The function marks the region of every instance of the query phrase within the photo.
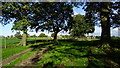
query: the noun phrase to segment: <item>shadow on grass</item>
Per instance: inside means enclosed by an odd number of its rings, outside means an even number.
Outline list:
[[[112,46],[118,48],[120,48],[120,38],[118,39],[112,39]]]
[[[98,53],[97,54],[93,54],[90,50],[90,47],[95,47],[100,44],[100,41],[99,40],[85,41],[80,41],[69,39],[59,39],[58,42],[59,40],[59,45],[57,45],[55,46],[44,55],[42,59],[48,59],[46,60],[41,60],[40,63],[44,63],[44,66],[48,65],[52,66],[54,62],[55,63],[60,63],[58,62],[63,61],[67,63],[67,65],[82,65],[87,64],[87,68],[94,68],[99,67],[97,68],[109,67],[110,64],[106,63],[105,59],[106,61],[106,57],[107,58],[119,64],[120,64],[119,58],[120,56],[119,54],[120,52],[115,52],[117,53],[113,52],[107,53],[106,55]],[[34,49],[44,46],[52,44],[53,43],[48,43],[44,44],[40,44],[40,46],[33,46],[33,48],[36,48]],[[118,40],[112,40],[113,45],[114,44],[113,46],[117,47],[114,45],[118,44],[119,46],[120,42],[119,44]],[[35,42],[44,42],[47,40],[38,40]],[[83,59],[81,58],[85,58],[89,60],[87,61]],[[49,40],[47,41],[51,41],[53,40]],[[82,62],[86,61],[85,63]],[[118,45],[117,49],[119,47]],[[77,60],[78,58],[79,60],[79,61]],[[43,58],[46,57],[48,58]],[[74,64],[71,63],[76,63]],[[52,61],[52,65],[51,63]],[[67,60],[69,61],[66,61]]]
[[[30,44],[42,42],[48,42],[53,40],[28,40],[27,42]]]
[[[87,41],[80,41],[69,39],[64,39],[66,40],[62,39],[57,41],[62,42],[69,44],[68,42],[70,42],[71,43],[72,41],[72,45],[77,46],[96,46],[100,44],[100,40]]]

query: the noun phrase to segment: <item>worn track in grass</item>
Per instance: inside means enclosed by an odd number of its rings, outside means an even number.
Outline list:
[[[1,61],[0,60],[0,64],[2,64],[2,66],[3,66],[11,61],[24,54],[32,50],[34,48],[30,48],[28,49],[23,51],[14,55],[7,58]],[[1,67],[1,66],[0,65],[0,67]]]
[[[15,65],[16,66],[21,66],[22,68],[26,68],[27,65],[28,67],[31,66],[36,66],[34,65],[38,62],[36,61],[39,61],[39,57],[41,56],[52,47],[50,46],[47,47],[35,53],[27,59],[23,61],[22,62]]]

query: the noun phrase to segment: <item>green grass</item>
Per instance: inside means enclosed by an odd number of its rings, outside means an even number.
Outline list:
[[[0,46],[0,47],[3,46],[7,46],[14,45],[18,44],[21,40],[22,39],[12,38],[0,38],[1,43]],[[31,42],[35,43],[35,40],[52,40],[50,38],[42,37],[44,38],[38,37],[34,38],[36,37],[29,37],[28,39],[27,37],[27,42],[30,43]]]
[[[60,45],[56,45],[52,47],[52,49],[48,51],[42,56],[40,61],[38,62],[40,66],[41,65],[56,66],[60,64],[64,64],[66,66],[77,66],[86,67],[88,64],[88,58],[86,57],[80,57],[86,55],[87,55],[89,48],[88,46],[75,46],[74,47],[73,42],[61,42],[61,44]],[[52,65],[49,64],[52,63]]]
[[[48,46],[51,46],[50,44],[48,45],[47,44],[52,42],[42,42],[44,43],[31,44],[27,47],[42,45],[42,44],[46,44],[47,45],[42,46],[31,51],[27,53],[26,53],[23,55],[11,61],[10,63],[4,65],[7,66],[15,66],[16,65],[17,67],[17,63],[18,64],[26,59],[27,59],[31,56],[36,52]]]
[[[88,39],[86,40],[91,41],[99,40],[101,39]]]
[[[29,58],[29,56],[31,56],[36,52],[38,51],[33,51],[26,53],[23,55],[11,61],[10,63],[4,65],[7,66],[16,66],[14,65],[19,66],[17,64]]]
[[[21,39],[11,38],[2,38],[2,46],[4,46],[15,45],[19,43]]]
[[[28,47],[22,46],[16,46],[18,47],[14,47],[4,48],[2,50],[2,59],[6,59],[6,58],[18,53],[23,51],[27,49],[28,49]]]
[[[2,53],[2,59],[6,59],[8,57],[23,51],[29,48],[30,47],[38,46],[39,45],[44,45],[33,50],[38,50],[44,47],[46,47],[47,44],[53,43],[51,42],[44,42],[42,43],[30,44],[27,46],[20,46],[12,47],[4,48],[0,49],[3,51],[1,51]],[[45,44],[46,44],[46,45],[45,45]]]
[[[41,59],[42,60],[38,61],[38,66],[43,66],[41,65],[48,66],[52,66],[50,67],[58,66],[62,64],[64,64],[64,66],[78,66],[83,68],[88,67],[92,68],[101,67],[109,66],[110,65],[105,62],[105,58],[102,56],[101,57],[101,53],[103,55],[107,55],[109,57],[105,57],[108,58],[113,61],[117,63],[120,63],[118,59],[119,59],[120,55],[119,56],[120,50],[120,49],[116,47],[117,48],[113,47],[112,48],[113,50],[108,49],[109,47],[106,48],[104,47],[99,48],[96,46],[100,44],[99,39],[90,39],[86,41],[87,40],[78,40],[80,41],[75,40],[65,39],[66,40],[60,39],[59,38],[59,43],[58,45],[54,45],[53,42],[45,42],[41,43],[31,44],[25,48],[30,47],[36,47],[38,48],[34,49],[34,51],[43,49],[44,48],[48,46],[53,46],[52,49],[51,49],[44,54],[44,55],[40,57]],[[11,63],[6,65],[10,66],[14,66],[14,64],[18,63],[23,60],[27,58],[24,57],[29,57],[31,53],[26,54],[10,62]],[[118,39],[114,39],[111,41],[115,44],[118,44],[119,46],[119,42],[120,40]],[[7,47],[6,49],[6,53],[7,55],[9,51],[10,50],[11,50],[10,54],[12,51],[12,49],[11,49],[8,49],[8,51],[7,50]],[[29,41],[31,41],[35,38],[29,38]],[[40,47],[38,47],[36,46],[40,45]],[[21,46],[20,49],[23,49]],[[38,38],[36,39],[41,39],[39,38]],[[12,48],[15,49],[17,48]],[[5,56],[5,53],[4,54]]]
[[[84,68],[86,67],[90,68],[103,67],[109,66],[111,65],[106,62],[105,61],[106,58],[109,58],[110,60],[115,62],[119,64],[119,60],[118,59],[120,58],[118,58],[120,55],[118,53],[120,53],[119,50],[120,52],[120,49],[116,48],[113,48],[115,51],[111,50],[113,51],[109,50],[107,54],[105,46],[104,48],[102,47],[100,48],[96,47],[99,43],[98,39],[94,39],[94,40],[87,41],[83,41],[67,40],[61,40],[59,41],[59,45],[54,45],[51,50],[47,51],[41,58],[42,59],[38,62],[38,66],[52,66],[50,67],[60,66],[62,64],[65,66],[71,66],[69,67],[74,66],[72,67],[77,66]],[[106,55],[109,56],[105,58],[104,56],[100,56],[102,55]],[[109,55],[114,54],[111,56]],[[116,50],[118,52],[115,52]],[[88,60],[89,58],[89,62]],[[107,49],[108,51],[108,48]]]
[[[51,38],[47,37],[30,37],[27,39],[34,40],[51,40]]]

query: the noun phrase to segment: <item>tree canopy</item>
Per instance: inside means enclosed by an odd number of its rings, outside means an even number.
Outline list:
[[[73,20],[72,17],[73,19],[72,14],[73,16],[73,11],[72,7],[74,7],[69,3],[65,3],[63,2],[59,3],[61,2],[57,3],[45,3],[41,6],[45,6],[41,9],[45,11],[46,12],[42,14],[46,16],[43,16],[44,19],[41,20],[44,20],[44,23],[41,24],[42,21],[38,21],[38,23],[36,27],[37,27],[36,30],[37,32],[40,28],[41,31],[47,30],[51,32],[54,32],[55,33],[54,38],[55,41],[57,38],[57,33],[63,30],[66,31],[67,31],[72,27],[72,23],[75,23],[71,20]],[[38,13],[40,12],[39,10]]]
[[[86,15],[86,20],[88,23],[92,23],[99,24],[100,25],[102,29],[101,38],[101,43],[104,43],[102,44],[106,43],[110,43],[111,39],[110,34],[111,36],[110,31],[110,27],[119,27],[120,25],[120,2],[86,2],[84,8],[85,12],[86,10],[86,14],[85,17]]]
[[[14,36],[19,39],[23,38],[22,37],[22,34],[21,36],[20,32],[16,32],[16,34]]]
[[[76,37],[80,37],[85,35],[86,34],[94,32],[94,23],[87,23],[85,19],[85,16],[83,15],[79,15],[81,14],[77,15],[73,18],[75,22],[76,23],[72,26],[74,26],[70,32],[71,36]]]
[[[32,23],[29,18],[31,15],[31,11],[30,6],[31,8],[31,3],[27,2],[4,2],[2,3],[3,5],[3,11],[2,20],[3,20],[2,24],[4,24],[4,25],[11,22],[11,21],[15,20],[13,24],[14,24],[12,30],[16,30],[23,31],[23,37],[19,44],[20,45],[26,45],[27,35],[27,31],[29,26],[30,28],[30,23]]]

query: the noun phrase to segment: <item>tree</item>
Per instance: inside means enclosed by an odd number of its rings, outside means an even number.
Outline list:
[[[44,8],[42,9],[46,12],[42,14],[47,15],[43,17],[44,22],[42,25],[41,22],[38,22],[38,24],[36,30],[37,32],[40,28],[41,30],[42,31],[47,30],[51,32],[54,32],[54,41],[57,41],[57,35],[60,31],[64,30],[62,31],[69,31],[67,30],[71,29],[72,25],[72,23],[75,23],[71,20],[74,20],[72,19],[73,11],[72,7],[74,7],[70,4],[72,3],[66,3],[60,2],[62,3],[44,3],[41,7],[43,6]]]
[[[15,36],[11,35],[10,37],[13,38]]]
[[[2,16],[3,24],[6,24],[10,22],[14,19],[15,21],[14,20],[14,25],[12,29],[12,30],[16,30],[23,31],[23,35],[22,39],[18,45],[21,45],[26,46],[27,34],[27,28],[31,25],[29,24],[33,22],[29,21],[29,17],[31,16],[31,10],[32,12],[31,8],[30,10],[31,4],[30,2],[6,2],[4,3],[3,4],[3,13],[2,11],[3,15]]]
[[[73,38],[78,37],[83,37],[85,34],[94,32],[94,23],[87,23],[85,20],[85,16],[83,15],[79,15],[81,14],[77,15],[73,18],[75,22],[76,23],[72,26],[74,26],[70,32],[71,36],[75,37]]]
[[[65,38],[69,38],[69,35],[65,35],[64,34]]]
[[[102,29],[101,38],[101,44],[106,44],[106,43],[110,44],[111,43],[111,39],[110,34],[111,36],[110,31],[110,27],[115,27],[113,28],[118,27],[120,26],[120,2],[86,2],[84,8],[84,9],[86,12],[86,21],[90,23],[100,24],[98,25],[100,25]],[[117,12],[114,12],[115,11]]]
[[[37,37],[35,34],[31,36],[29,37]]]
[[[5,21],[1,23],[5,24],[9,23],[12,19],[13,20],[14,18],[16,23],[18,22],[20,23],[22,22],[26,25],[28,26],[26,27],[21,24],[25,30],[25,31],[23,30],[22,30],[24,34],[23,33],[24,37],[25,38],[26,38],[27,30],[26,32],[27,29],[29,24],[30,24],[31,28],[35,28],[37,27],[36,31],[38,31],[38,29],[41,29],[41,31],[47,30],[51,32],[54,32],[55,33],[54,38],[55,41],[57,38],[58,31],[59,32],[63,30],[68,31],[68,29],[72,27],[72,15],[73,13],[72,8],[73,4],[71,3],[53,3],[33,2],[32,3],[28,2],[4,2],[3,5],[3,11],[2,20]],[[22,41],[21,40],[20,45],[25,45],[25,40],[26,39],[23,39],[24,41]],[[18,26],[17,30],[20,30],[21,30]],[[16,27],[17,24],[15,24]],[[27,23],[28,22],[30,23]]]
[[[27,33],[29,25],[30,27],[30,22],[25,19],[17,21],[15,21],[12,29],[13,30],[18,30],[23,31],[22,39],[18,45],[21,45],[26,46],[27,42],[28,33],[27,35]]]
[[[20,35],[20,30],[19,32],[16,32],[15,37],[19,39],[23,38],[22,37],[21,33]]]
[[[46,37],[48,36],[43,33],[42,33],[38,36],[41,37]]]
[[[52,32],[51,37],[54,37],[54,33],[53,34]]]

